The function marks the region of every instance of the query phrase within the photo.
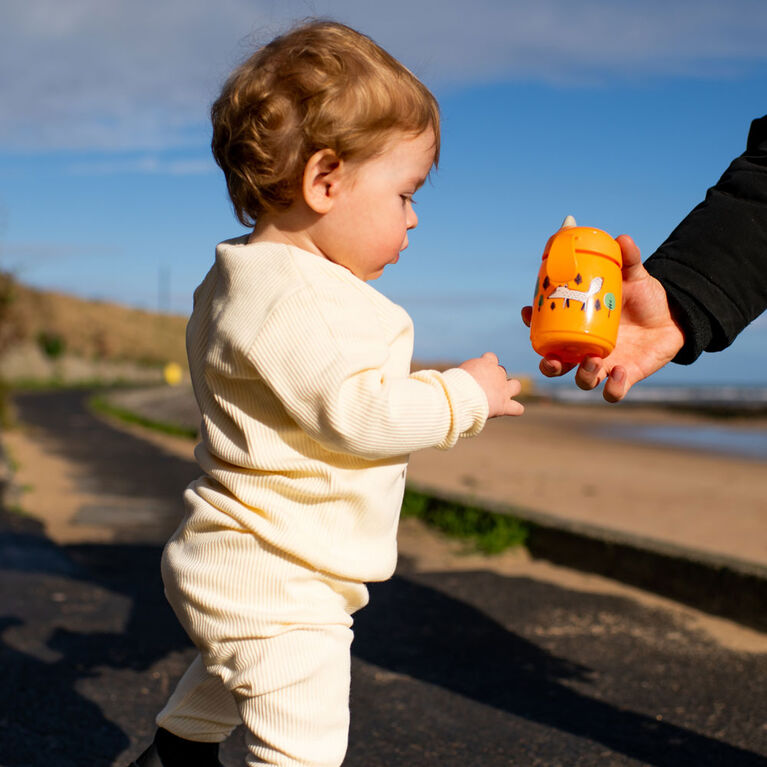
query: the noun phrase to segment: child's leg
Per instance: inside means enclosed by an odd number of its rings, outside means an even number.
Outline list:
[[[235,697],[242,718],[248,730],[248,765],[270,765],[282,767],[338,767],[342,764],[347,746],[349,719],[350,644],[353,632],[345,625],[293,629],[273,637],[240,641],[219,649],[228,655],[210,666],[210,670],[220,674]]]
[[[188,740],[219,743],[226,739],[231,731],[242,722],[232,694],[228,691],[219,678],[208,673],[199,654],[182,677],[175,690],[156,720],[158,726]]]
[[[222,527],[222,514],[198,499],[185,523],[167,545],[162,562],[166,594],[183,626],[200,649],[207,672],[221,679],[236,701],[239,713],[250,733],[249,765],[265,764],[295,767],[338,767],[343,760],[348,734],[348,699],[352,613],[368,602],[366,585],[321,573],[279,551],[245,530]],[[162,716],[162,726],[172,730],[182,724],[191,740],[224,732],[222,713],[214,709],[211,722],[201,721],[206,706],[197,703],[197,689],[208,690],[200,669],[179,694],[182,716],[171,721]]]

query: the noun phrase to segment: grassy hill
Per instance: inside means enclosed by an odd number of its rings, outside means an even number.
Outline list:
[[[168,362],[175,362],[186,367],[184,339],[186,317],[161,314],[100,301],[86,300],[56,292],[36,290],[0,274],[0,377],[14,360],[33,351],[51,361],[74,358],[95,363],[118,363],[157,368]]]

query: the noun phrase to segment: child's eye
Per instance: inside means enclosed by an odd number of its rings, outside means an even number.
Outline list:
[[[403,202],[408,202],[408,201],[412,204],[410,205],[414,205],[418,202],[413,198],[413,196],[409,194],[402,194],[404,195],[400,195]]]

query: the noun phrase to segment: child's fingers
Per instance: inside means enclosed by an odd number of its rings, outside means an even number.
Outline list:
[[[498,357],[495,353],[491,352],[486,352],[482,355],[482,359],[484,359],[491,363],[497,370],[497,371],[502,372],[504,380],[508,378],[508,374],[506,369],[500,362]]]
[[[521,392],[522,386],[521,382],[517,379],[509,379],[506,383],[506,400],[503,414],[514,416],[521,415],[524,411],[524,406],[512,398],[516,396]]]

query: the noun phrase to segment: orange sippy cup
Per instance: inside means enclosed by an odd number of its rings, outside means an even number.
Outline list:
[[[545,247],[535,291],[531,324],[531,340],[534,350],[542,356],[555,356],[566,363],[578,363],[587,355],[606,357],[614,348],[617,336],[622,300],[622,256],[619,244],[604,231],[590,227],[566,226],[550,237]]]

